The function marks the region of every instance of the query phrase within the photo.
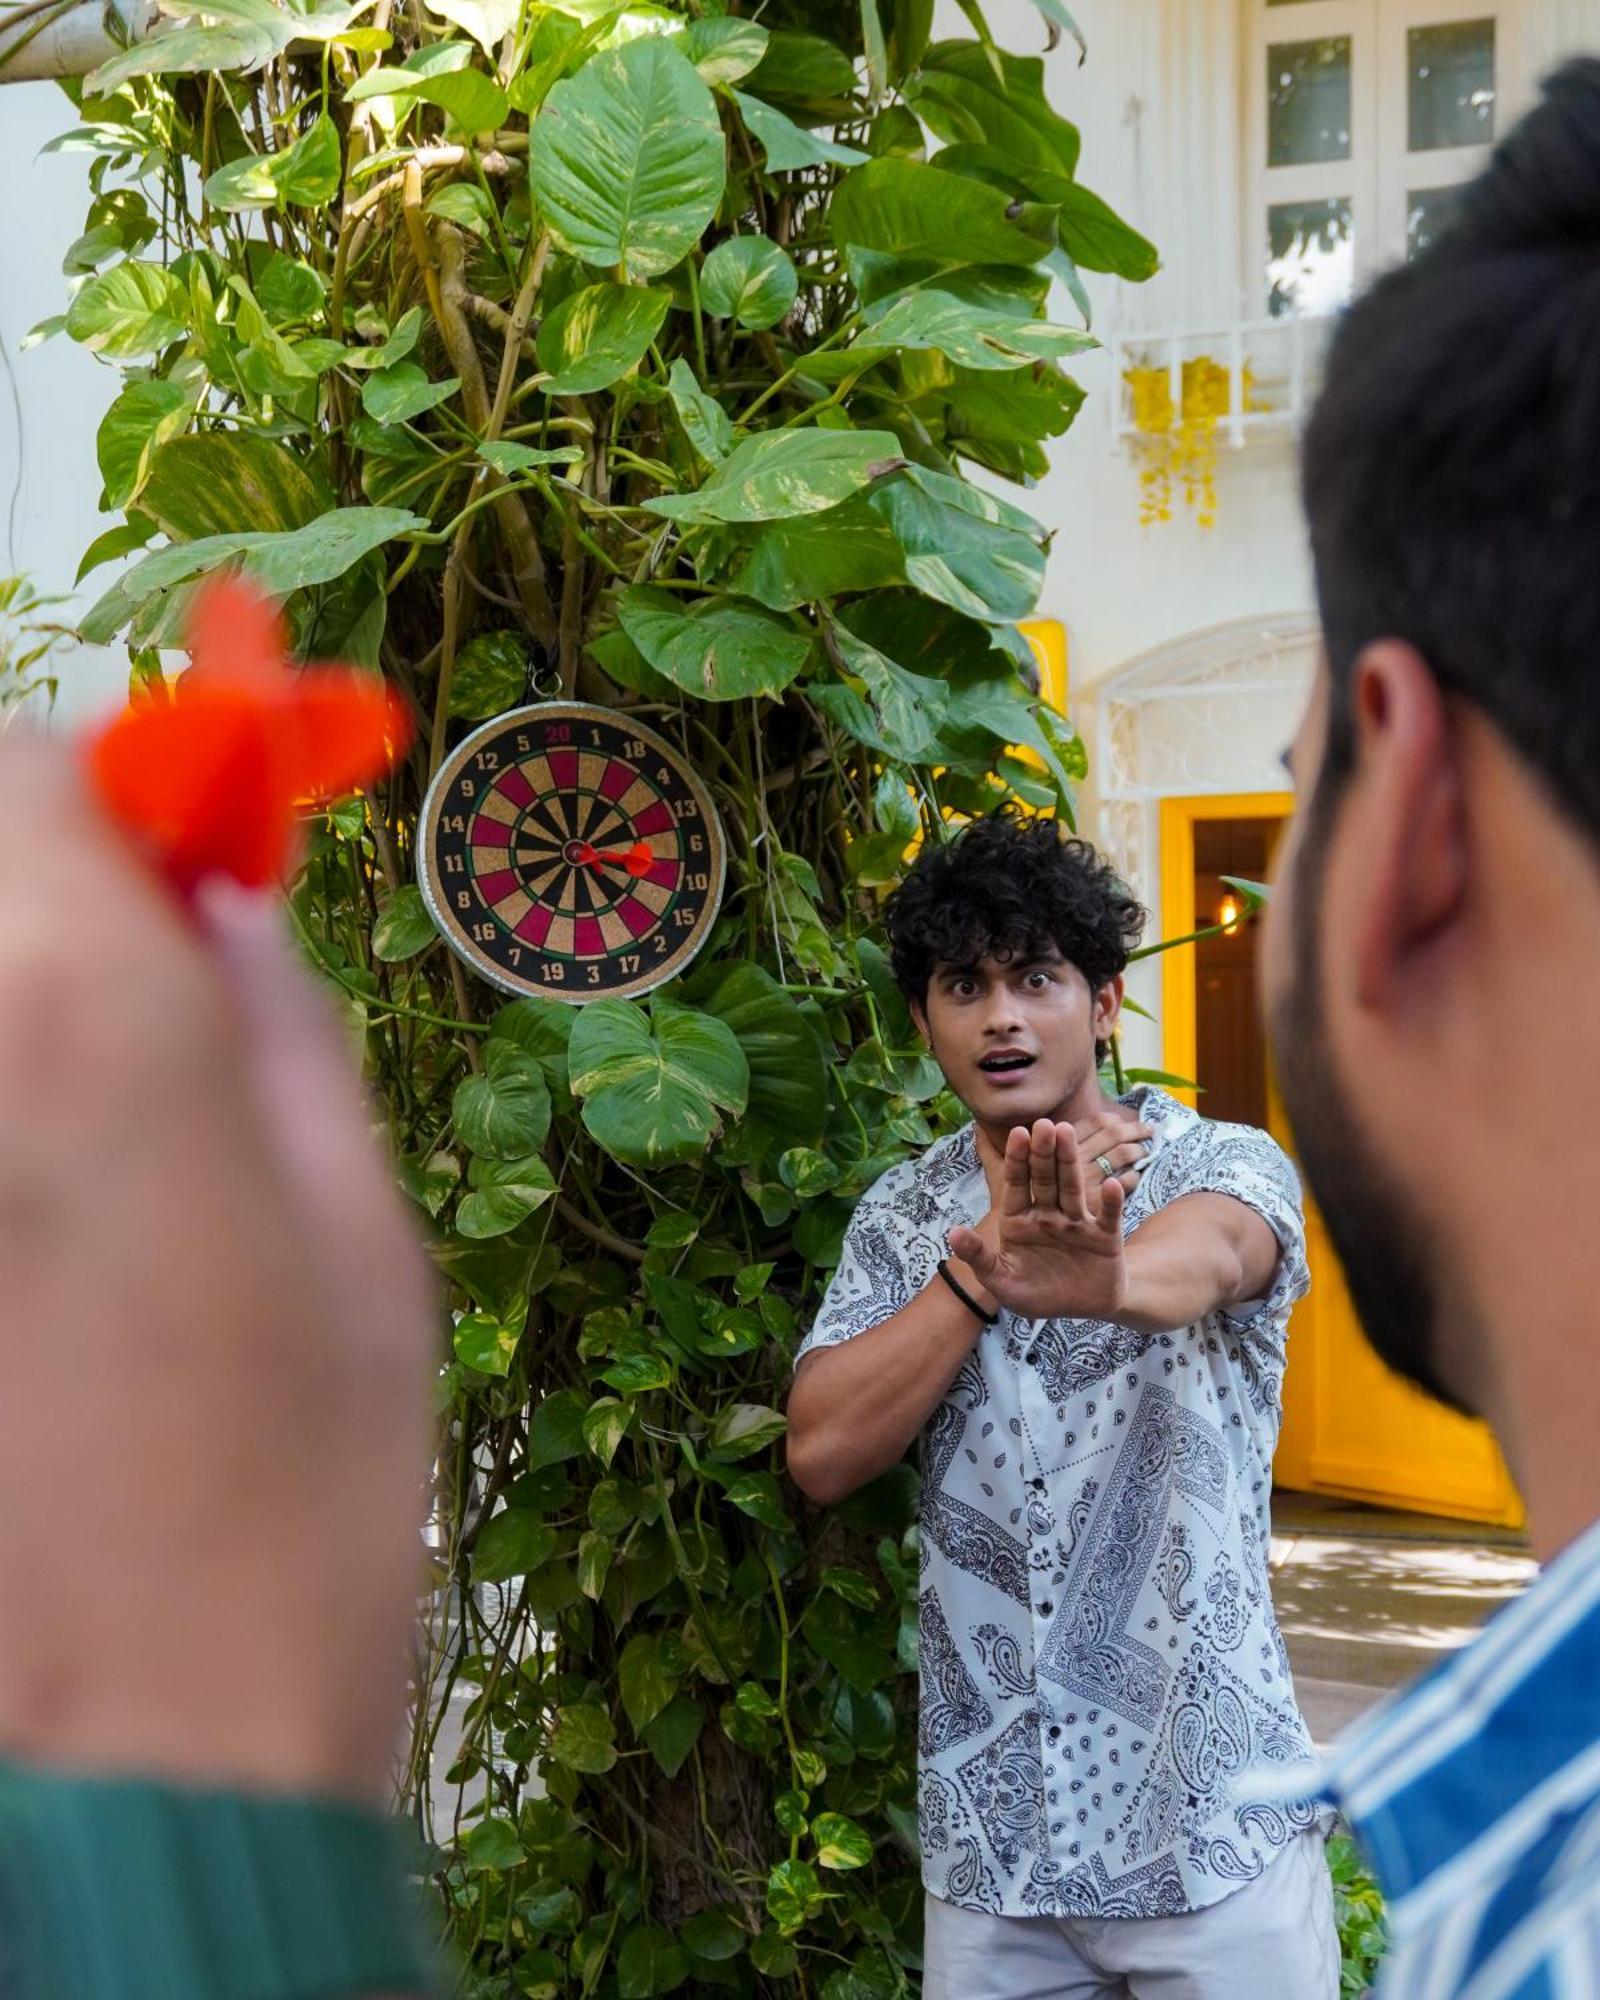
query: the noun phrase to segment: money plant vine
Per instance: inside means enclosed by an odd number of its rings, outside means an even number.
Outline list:
[[[916,1990],[920,1912],[915,1811],[916,1475],[909,1465],[825,1514],[784,1480],[781,1411],[792,1360],[860,1191],[953,1116],[873,940],[878,901],[915,845],[1005,798],[1068,816],[1083,757],[1070,724],[1040,701],[1020,625],[1037,605],[1048,538],[1020,496],[1083,400],[1065,364],[1091,344],[1081,270],[1147,277],[1156,253],[1079,179],[1079,134],[1050,98],[1077,84],[1076,30],[1057,0],[1041,0],[1033,52],[1002,48],[973,0],[960,39],[932,38],[932,0],[767,0],[761,7],[561,0],[168,0],[159,29],[70,88],[78,122],[56,144],[89,152],[91,200],[58,332],[118,371],[97,445],[109,525],[83,558],[104,587],[81,629],[129,645],[135,691],[158,700],[197,580],[238,564],[284,604],[299,656],[353,659],[388,677],[414,711],[417,744],[387,782],[316,817],[290,906],[301,944],[343,1005],[443,1278],[432,1589],[418,1627],[411,1731],[396,1773],[466,1993],[632,2000],[679,1991],[877,2000]],[[615,708],[667,737],[708,786],[728,837],[728,887],[716,929],[688,973],[641,1000],[507,999],[446,951],[415,885],[416,822],[429,776],[467,729],[521,704],[560,696]]]

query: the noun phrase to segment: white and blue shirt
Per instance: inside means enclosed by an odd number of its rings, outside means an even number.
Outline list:
[[[1124,1212],[1127,1232],[1185,1194],[1224,1192],[1263,1215],[1281,1248],[1269,1294],[1161,1336],[1094,1319],[1023,1320],[1007,1313],[985,1330],[923,1433],[921,1515],[919,1807],[924,1883],[933,1894],[961,1906],[1007,1916],[1163,1917],[1207,1906],[1259,1875],[1296,1831],[1323,1820],[1321,1808],[1234,1796],[1239,1776],[1256,1762],[1302,1767],[1312,1753],[1268,1591],[1269,1501],[1289,1310],[1307,1286],[1300,1194],[1293,1166],[1265,1132],[1206,1120],[1161,1091],[1139,1088],[1123,1104],[1157,1132],[1153,1160]],[[801,1353],[856,1337],[898,1312],[931,1281],[952,1224],[979,1222],[990,1200],[971,1125],[882,1177],[857,1206],[840,1265]]]
[[[1600,1523],[1563,1551],[1524,1595],[1498,1613],[1461,1653],[1382,1705],[1338,1741],[1311,1788],[1344,1812],[1374,1866],[1387,1899],[1394,1944],[1378,1983],[1379,2000],[1594,2000],[1600,1993]]]

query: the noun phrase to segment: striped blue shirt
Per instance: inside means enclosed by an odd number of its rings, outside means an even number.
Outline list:
[[[1340,1807],[1370,1859],[1388,1900],[1395,1944],[1378,1985],[1379,2000],[1593,2000],[1600,1995],[1600,1527],[1599,1522],[1558,1556],[1524,1595],[1497,1614],[1462,1652],[1382,1705],[1338,1741],[1315,1781],[1320,1795]]]

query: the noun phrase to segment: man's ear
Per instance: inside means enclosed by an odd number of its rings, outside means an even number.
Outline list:
[[[1120,974],[1100,987],[1094,994],[1093,1030],[1096,1043],[1110,1041],[1119,1021],[1125,995],[1125,977]]]
[[[908,998],[908,1010],[920,1036],[926,1046],[931,1047],[931,1035],[924,1001],[914,998]]]
[[[1356,754],[1340,817],[1339,837],[1349,861],[1340,873],[1348,889],[1344,911],[1358,1005],[1384,1007],[1413,954],[1431,943],[1459,910],[1466,890],[1468,855],[1459,745],[1446,698],[1422,656],[1406,642],[1384,639],[1367,647],[1354,663],[1350,698]],[[1339,913],[1327,911],[1338,933]]]

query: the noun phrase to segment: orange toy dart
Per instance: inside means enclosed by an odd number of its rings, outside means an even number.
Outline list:
[[[283,625],[272,605],[244,581],[227,577],[208,584],[196,599],[189,626],[190,667],[166,699],[139,700],[88,740],[86,753],[92,785],[102,804],[179,893],[187,896],[204,876],[221,873],[252,889],[282,880],[294,861],[301,806],[357,788],[383,772],[411,741],[410,719],[399,699],[377,675],[337,664],[296,669],[288,663]]]

